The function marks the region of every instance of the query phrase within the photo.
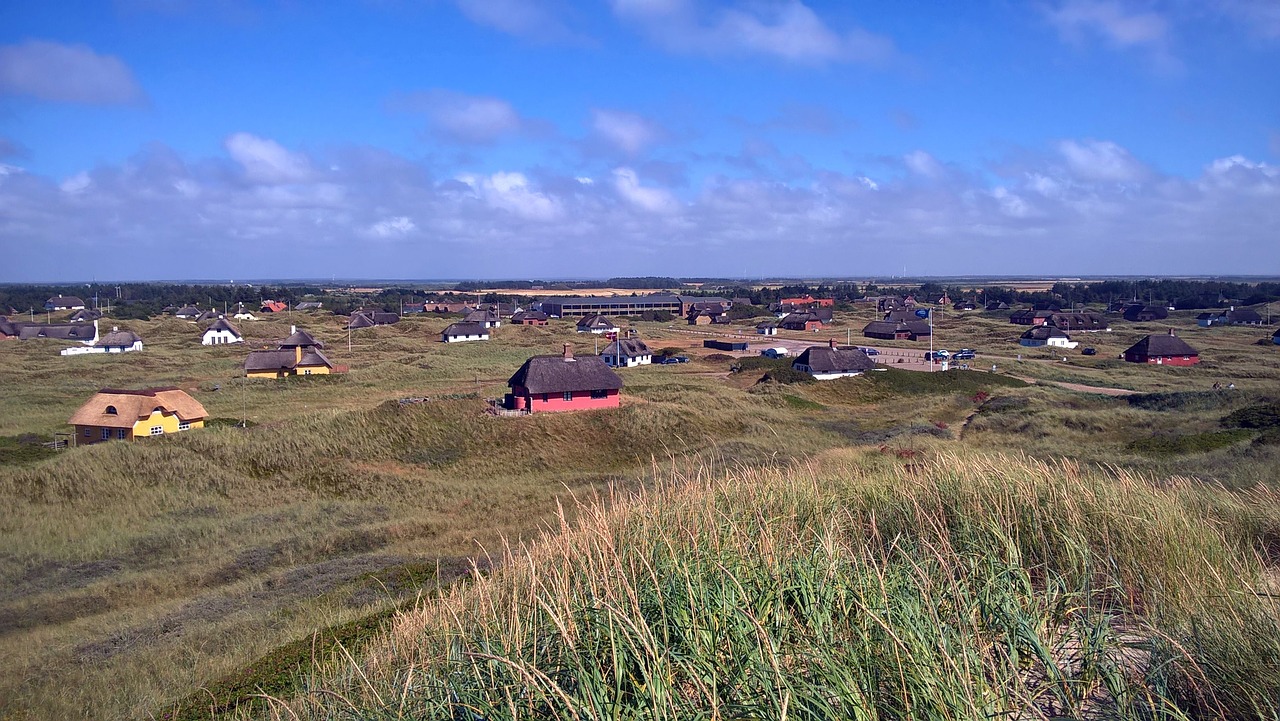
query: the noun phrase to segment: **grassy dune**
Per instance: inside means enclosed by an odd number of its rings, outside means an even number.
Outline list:
[[[398,616],[391,628],[363,649],[358,662],[340,653],[293,698],[263,701],[254,715],[269,718],[917,718],[1269,718],[1280,712],[1280,647],[1274,542],[1280,529],[1280,500],[1271,489],[1233,496],[1176,478],[1157,483],[1128,473],[1092,471],[1070,462],[1044,463],[1021,457],[946,454],[906,471],[852,451],[827,453],[820,463],[694,475],[671,474],[655,489],[588,506],[538,541],[506,550],[500,570]]]
[[[354,644],[376,630],[378,620],[468,573],[472,562],[502,561],[504,543],[519,544],[557,522],[557,504],[579,513],[573,499],[667,484],[657,498],[682,498],[696,485],[670,479],[700,473],[768,490],[784,480],[771,469],[800,467],[796,482],[839,488],[862,477],[890,499],[902,466],[919,466],[937,455],[1018,454],[1072,461],[1087,480],[1099,465],[1155,477],[1181,476],[1205,488],[1269,486],[1280,451],[1263,429],[1227,427],[1222,418],[1277,398],[1272,348],[1254,351],[1233,334],[1219,340],[1241,388],[1232,393],[1206,393],[1214,375],[1178,378],[1167,369],[1125,368],[1114,382],[1158,394],[1132,399],[1095,397],[988,373],[923,374],[893,371],[826,383],[758,384],[762,371],[729,373],[730,363],[695,349],[693,363],[628,370],[621,410],[500,420],[483,414],[483,398],[502,393],[506,377],[527,357],[572,342],[581,354],[593,347],[565,321],[545,328],[501,328],[491,343],[441,345],[434,339],[449,319],[425,317],[356,333],[349,352],[341,319],[316,312],[291,318],[326,341],[330,358],[352,367],[348,375],[274,382],[238,378],[245,348],[199,346],[196,325],[170,319],[120,324],[144,335],[146,351],[118,356],[58,357],[56,343],[0,343],[0,348],[0,577],[0,719],[148,718],[214,690],[224,701],[262,685],[287,696],[295,662],[306,665],[313,640],[324,658],[332,641]],[[190,390],[218,418],[252,420],[249,430],[222,427],[131,444],[102,444],[45,456],[14,438],[27,432],[47,438],[98,388],[176,385]],[[1077,373],[1085,383],[1110,384],[1112,372],[1073,361],[1067,368],[1024,360],[1026,378]],[[998,348],[1015,349],[1016,326],[980,318],[971,327]],[[250,341],[264,345],[289,333],[288,318],[240,324]],[[701,341],[662,324],[635,324],[654,348]],[[1203,490],[1233,509],[1248,496]],[[394,399],[424,396],[430,402],[401,406]],[[840,321],[857,329],[866,321],[853,313]],[[832,474],[796,462],[831,463]]]

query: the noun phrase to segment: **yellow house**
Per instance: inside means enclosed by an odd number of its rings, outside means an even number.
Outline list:
[[[291,335],[281,343],[277,350],[251,351],[244,364],[246,378],[280,378],[296,375],[325,375],[333,372],[333,365],[321,350],[325,345],[305,331],[292,326]]]
[[[176,388],[154,388],[142,390],[121,390],[105,389],[100,391],[76,411],[68,422],[75,427],[75,441],[77,445],[91,444],[113,439],[124,440],[163,435],[203,427],[208,414],[201,404],[185,392]]]
[[[251,351],[245,361],[244,367],[247,378],[281,378],[294,375],[322,375],[332,373],[333,365],[318,349],[296,346],[290,349]]]

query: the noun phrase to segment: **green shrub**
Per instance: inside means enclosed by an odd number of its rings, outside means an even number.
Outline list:
[[[1221,426],[1228,428],[1237,428],[1260,429],[1280,428],[1280,402],[1271,404],[1256,404],[1234,411],[1221,419]]]
[[[1178,435],[1158,435],[1136,440],[1129,444],[1130,449],[1138,452],[1157,455],[1203,453],[1230,446],[1247,439],[1253,434],[1245,429]]]
[[[795,370],[789,367],[771,369],[760,378],[760,383],[773,382],[784,384],[809,383],[815,382],[815,379],[809,374]]]
[[[1231,394],[1221,391],[1177,391],[1137,394],[1127,396],[1126,401],[1130,406],[1147,410],[1162,411],[1176,411],[1209,410],[1228,405],[1235,399]]]

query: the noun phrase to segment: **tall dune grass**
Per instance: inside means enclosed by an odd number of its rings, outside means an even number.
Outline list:
[[[1263,591],[1270,571],[1257,551],[1280,529],[1280,503],[1272,490],[1234,496],[1173,480],[1158,485],[1124,472],[1100,473],[1067,462],[1043,463],[1023,458],[947,456],[904,472],[859,462],[850,456],[841,461],[783,469],[743,469],[720,475],[675,473],[657,489],[584,507],[537,543],[502,549],[502,570],[403,615],[360,657],[309,677],[296,699],[266,699],[255,714],[271,718],[595,719],[600,718],[914,718],[1270,718],[1280,712],[1280,609]]]

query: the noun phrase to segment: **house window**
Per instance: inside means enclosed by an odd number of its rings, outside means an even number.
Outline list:
[[[312,372],[311,369],[304,369],[303,374],[306,375],[311,375]]]
[[[127,429],[117,429],[117,438],[122,440],[127,438]]]
[[[117,415],[118,412],[115,406],[110,405],[106,407],[105,413],[111,415]]]
[[[102,428],[101,431],[101,439],[106,440],[110,439],[111,432],[109,428]]]
[[[542,400],[545,404],[545,402],[549,402],[549,394],[544,392]]]
[[[180,421],[178,426],[178,430],[185,431],[190,429],[190,423],[185,421]]]
[[[152,426],[149,431],[149,435],[154,436],[163,434],[164,430],[162,426]]]
[[[90,438],[91,436],[91,429],[87,427],[83,431],[85,439],[86,438]]]
[[[571,402],[573,398],[573,394],[571,391],[567,391],[563,393],[563,400],[567,402]]]
[[[590,397],[593,399],[603,399],[608,397],[608,391],[604,389],[600,389],[598,390],[592,390]]]

